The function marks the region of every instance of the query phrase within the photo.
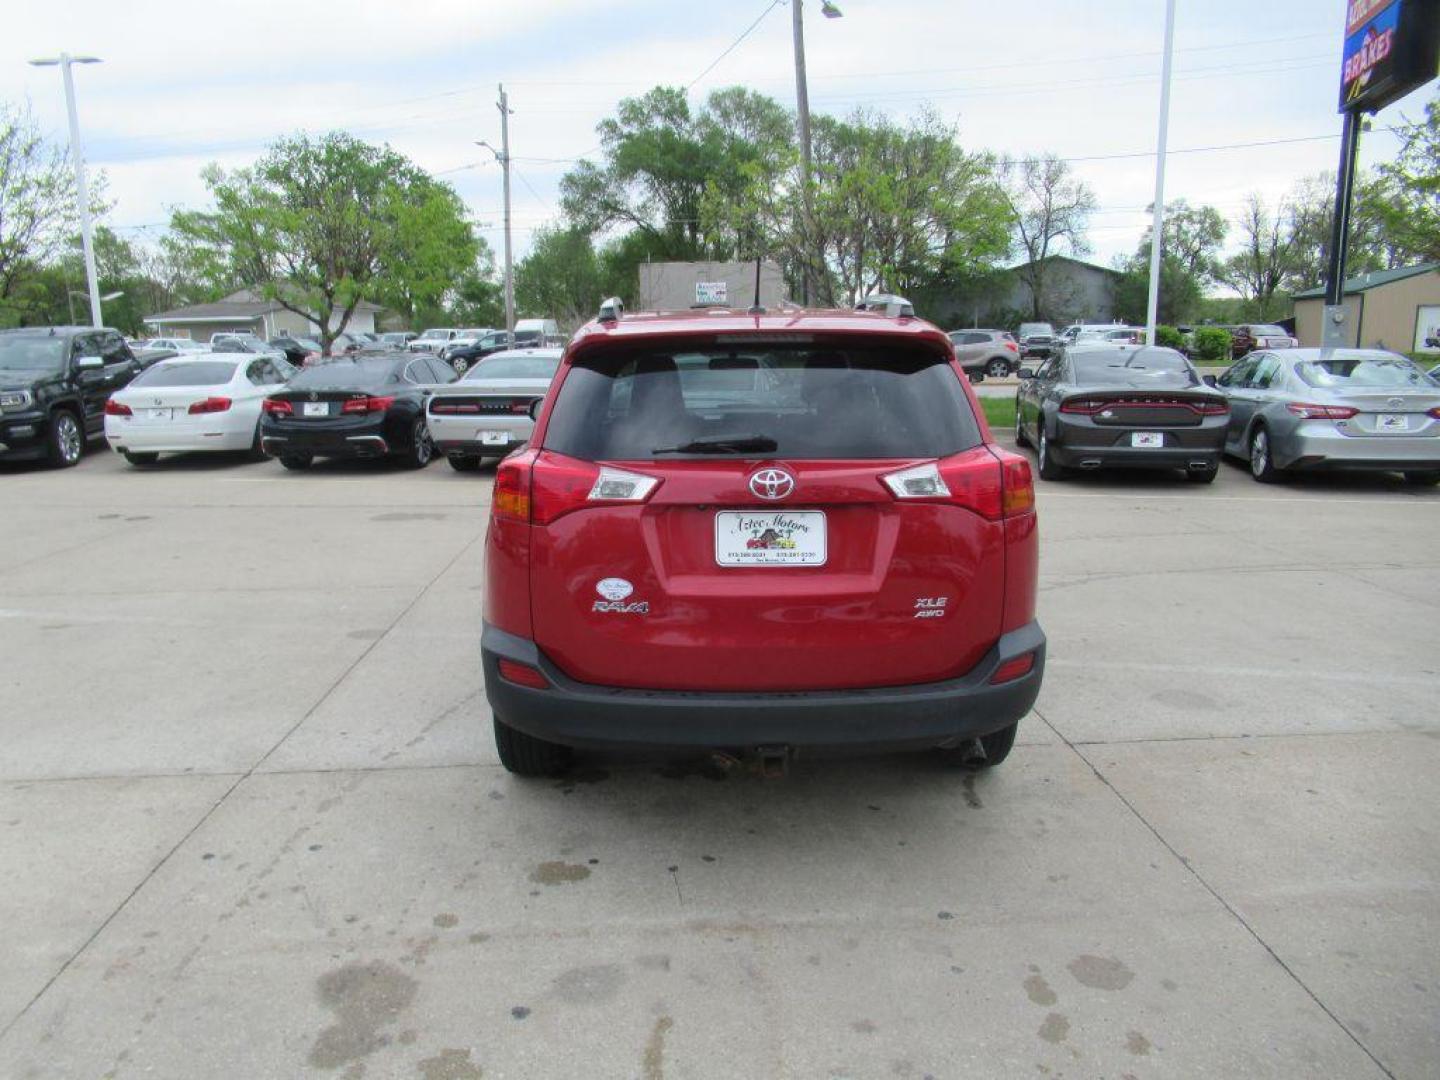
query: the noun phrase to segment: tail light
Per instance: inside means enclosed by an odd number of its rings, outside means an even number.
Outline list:
[[[291,402],[282,399],[268,398],[262,402],[262,409],[264,413],[275,416],[293,416],[294,411]]]
[[[1200,414],[1205,416],[1226,415],[1230,412],[1230,407],[1227,401],[1210,401],[1198,403],[1196,409]]]
[[[1440,406],[1429,410],[1427,414],[1430,418],[1440,419]]]
[[[510,406],[510,413],[520,415],[528,415],[533,402],[528,400],[518,400],[512,402]]]
[[[550,685],[549,681],[542,672],[532,666],[508,659],[500,659],[498,663],[499,674],[507,681],[519,685],[535,689],[548,689]]]
[[[385,412],[394,402],[395,398],[391,396],[380,397],[368,396],[367,397],[351,399],[344,403],[341,411],[346,414],[366,414],[374,412]]]
[[[1286,409],[1301,419],[1319,419],[1342,420],[1351,418],[1357,415],[1359,410],[1352,407],[1323,405],[1307,403],[1287,403]]]
[[[107,400],[104,409],[105,415],[112,416],[133,416],[133,410],[128,406],[120,402],[116,401],[112,398]]]
[[[197,415],[218,413],[228,411],[231,407],[232,403],[231,399],[223,397],[210,397],[191,404],[187,410],[190,415]]]
[[[1030,512],[1034,506],[1034,487],[1028,460],[1020,456],[982,446],[942,460],[912,467],[882,476],[881,480],[897,499],[908,501],[940,502],[964,507],[990,520],[998,520]]]
[[[1164,399],[1149,399],[1141,397],[1125,398],[1103,398],[1077,397],[1062,402],[1059,412],[1075,415],[1093,415],[1111,407],[1158,409],[1187,409],[1203,416],[1226,415],[1230,410],[1228,402],[1222,400]]]
[[[1012,341],[1005,341],[1003,344],[1009,351],[1019,353],[1019,348],[1018,344]]]
[[[1031,652],[1004,662],[997,669],[990,679],[992,685],[1006,683],[1020,678],[1028,674],[1033,670],[1035,662],[1035,654]]]
[[[1060,412],[1070,414],[1093,415],[1109,403],[1099,399],[1076,398],[1064,401],[1060,407]]]
[[[459,404],[442,402],[432,399],[430,406],[430,412],[435,415],[446,415],[479,414],[479,405],[464,403]]]
[[[659,485],[658,478],[605,466],[601,466],[551,453],[523,452],[503,461],[497,470],[492,499],[492,512],[495,516],[540,525],[546,525],[569,513],[586,506],[645,502]]]

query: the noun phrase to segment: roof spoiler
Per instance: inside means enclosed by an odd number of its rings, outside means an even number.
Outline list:
[[[624,302],[617,296],[603,301],[600,306],[598,317],[598,321],[605,323],[613,323],[618,321],[624,313]]]

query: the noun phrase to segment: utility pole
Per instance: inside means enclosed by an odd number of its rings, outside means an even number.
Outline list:
[[[506,330],[513,335],[515,323],[512,254],[511,203],[511,159],[508,135],[508,117],[510,113],[507,94],[500,83],[498,107],[501,118],[502,149],[500,159],[503,168],[505,288]]]
[[[1348,250],[1348,231],[1352,209],[1362,121],[1360,109],[1347,109],[1344,114],[1340,168],[1337,174],[1337,185],[1330,243],[1327,255],[1326,293],[1321,338],[1321,348],[1347,347],[1350,343],[1344,303],[1344,289]]]
[[[63,51],[57,58],[35,59],[28,62],[34,66],[57,66],[61,67],[67,108],[84,258],[93,326],[99,328],[103,326],[101,303],[94,252],[88,191],[71,68],[73,64],[101,63],[99,58],[87,56],[73,57]]]
[[[1152,240],[1146,332],[1146,344],[1156,345],[1158,305],[1162,260],[1164,216],[1164,199],[1173,57],[1176,0],[1167,0],[1165,36],[1162,70],[1161,97],[1152,229]]]
[[[813,304],[811,243],[812,199],[811,185],[812,157],[810,119],[805,61],[802,0],[791,0],[795,65],[798,130],[802,159],[802,298],[807,307]]]

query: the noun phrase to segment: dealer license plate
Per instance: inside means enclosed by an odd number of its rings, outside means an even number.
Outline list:
[[[1401,414],[1377,414],[1377,429],[1383,431],[1408,431],[1408,418]]]
[[[302,415],[305,417],[328,417],[330,414],[330,404],[327,402],[307,402],[303,404]]]
[[[509,436],[506,432],[498,431],[480,431],[477,435],[477,439],[482,445],[493,446],[502,446],[508,444],[509,440]]]
[[[817,511],[744,511],[717,513],[715,521],[716,562],[722,566],[822,566],[827,560],[827,525],[825,513]]]
[[[1164,433],[1150,432],[1133,432],[1131,436],[1131,447],[1136,448],[1162,448],[1164,444]]]

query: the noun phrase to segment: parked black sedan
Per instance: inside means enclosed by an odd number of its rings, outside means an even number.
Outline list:
[[[497,352],[504,351],[514,347],[519,335],[512,335],[503,330],[488,333],[470,345],[452,349],[446,358],[457,373],[463,374],[477,362]]]
[[[1224,395],[1206,386],[1187,357],[1171,348],[1096,343],[1075,345],[1035,369],[1021,368],[1017,403],[1017,443],[1036,447],[1040,476],[1047,480],[1063,479],[1072,469],[1127,468],[1183,469],[1190,480],[1208,484],[1218,473],[1230,411]]]
[[[377,356],[337,357],[308,366],[281,390],[264,401],[261,425],[261,446],[265,454],[279,458],[288,469],[307,469],[316,457],[388,457],[410,468],[423,468],[434,457],[434,446],[425,421],[425,401],[434,386],[455,380],[455,373],[446,363],[427,354],[395,353]]]

